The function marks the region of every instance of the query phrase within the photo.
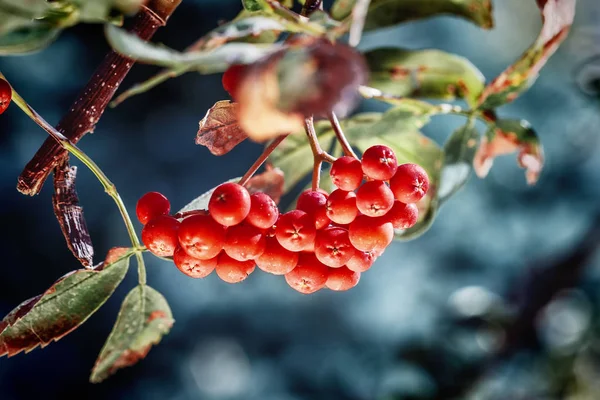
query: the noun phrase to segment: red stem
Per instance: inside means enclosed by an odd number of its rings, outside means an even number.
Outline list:
[[[283,135],[279,136],[268,145],[263,152],[243,176],[238,183],[243,186],[247,184],[248,182],[256,172],[264,163],[270,155],[288,135],[287,133]]]

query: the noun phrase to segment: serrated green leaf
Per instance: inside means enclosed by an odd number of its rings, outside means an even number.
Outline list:
[[[102,381],[123,367],[132,366],[147,355],[153,345],[158,344],[164,335],[168,334],[174,322],[171,310],[165,298],[156,290],[148,286],[136,286],[124,299],[115,324],[109,336],[98,357],[90,377],[90,382],[97,383]]]
[[[108,254],[102,270],[77,270],[66,275],[53,284],[45,293],[20,305],[0,323],[0,356],[6,355],[10,357],[22,351],[28,352],[39,346],[44,347],[52,342],[60,339],[75,329],[87,320],[112,294],[124,277],[128,269],[130,256],[134,254],[133,249],[121,248],[113,248]]]
[[[111,25],[106,25],[106,37],[114,50],[139,62],[163,66],[177,69],[182,68],[190,68],[206,74],[226,71],[229,65],[240,63],[245,64],[254,62],[280,47],[276,45],[259,46],[251,44],[239,43],[229,43],[211,51],[198,51],[182,53],[166,47],[143,41],[139,37],[124,30]]]
[[[33,52],[41,50],[51,44],[58,37],[60,30],[40,23],[10,32],[0,37],[0,55],[19,55]]]
[[[386,93],[395,96],[420,97],[450,100],[457,98],[463,98],[470,104],[474,104],[484,88],[485,79],[481,72],[468,60],[459,56],[438,50],[407,50],[395,48],[383,48],[367,52],[365,55],[370,71],[369,85]]]
[[[395,25],[407,21],[447,14],[458,16],[468,20],[487,30],[493,26],[491,0],[371,0],[364,27],[366,31]],[[340,21],[350,17],[357,0],[336,0],[331,9],[331,14],[333,18]]]
[[[528,184],[532,185],[536,183],[543,167],[544,161],[544,153],[542,145],[536,133],[528,122],[524,120],[498,119],[490,127],[477,150],[473,163],[474,169],[477,175],[481,178],[486,177],[493,164],[493,161],[496,156],[518,152],[517,157],[517,162],[520,167],[526,169],[526,177]]]
[[[444,160],[438,192],[439,206],[440,206],[465,185],[471,174],[473,161],[479,142],[479,134],[472,121],[458,129],[449,137],[444,146]]]
[[[492,109],[513,101],[534,84],[542,68],[568,35],[575,15],[575,0],[555,0],[551,1],[538,2],[542,7],[543,27],[537,39],[523,54],[515,63],[510,66],[489,84],[485,89],[478,100],[478,107],[482,109]]]

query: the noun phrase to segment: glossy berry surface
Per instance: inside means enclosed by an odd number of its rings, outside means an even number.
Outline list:
[[[153,218],[160,215],[168,215],[170,211],[170,202],[165,196],[158,192],[148,192],[139,199],[136,206],[136,214],[139,221],[144,225],[148,223]]]
[[[395,154],[392,149],[387,146],[381,145],[376,145],[369,148],[363,153],[362,160],[362,170],[366,176],[372,179],[386,181],[393,177],[398,167],[398,163]]]
[[[0,114],[2,114],[8,107],[11,101],[12,94],[12,90],[8,82],[0,78]]]
[[[297,265],[300,253],[289,251],[279,244],[276,238],[272,237],[266,239],[266,247],[264,252],[255,260],[258,267],[265,272],[277,275],[283,275],[292,271]]]
[[[225,226],[231,226],[236,225],[243,221],[250,212],[251,201],[250,196],[246,188],[236,183],[226,183],[217,187],[214,191],[209,201],[208,208],[209,212],[214,220]]]
[[[223,248],[226,253],[232,258],[239,261],[244,261],[253,260],[261,255],[264,251],[266,246],[266,242],[261,230],[249,224],[241,224],[228,228],[227,230],[225,242]]]
[[[406,204],[396,200],[391,210],[387,213],[385,217],[388,221],[392,223],[394,229],[398,229],[403,230],[408,229],[412,227],[417,223],[419,213],[418,208],[415,203]]]
[[[358,210],[363,214],[372,217],[377,217],[385,215],[392,207],[394,203],[394,196],[387,184],[381,181],[369,181],[362,185],[356,192],[356,205]]]
[[[359,251],[357,250],[354,256],[346,263],[346,267],[353,271],[358,272],[364,272],[370,269],[377,258],[377,255],[372,251]]]
[[[250,209],[248,214],[246,217],[246,222],[260,229],[267,229],[273,227],[279,216],[279,211],[276,204],[272,198],[266,194],[261,192],[250,195]]]
[[[348,262],[354,255],[357,250],[352,245],[349,239],[347,230],[340,228],[329,228],[318,232],[315,242],[315,255],[319,261],[328,266],[334,268],[339,268]]]
[[[228,283],[238,283],[246,279],[255,269],[255,265],[253,261],[239,261],[230,257],[225,253],[221,253],[218,257],[217,261],[216,272],[220,279]]]
[[[217,256],[222,249],[225,241],[226,233],[225,228],[208,215],[194,215],[184,219],[181,224],[178,236],[181,247],[191,256],[200,259],[209,259]]]
[[[415,203],[423,198],[426,194],[429,188],[429,179],[425,170],[417,164],[404,164],[399,166],[395,174],[390,180],[390,187],[396,199],[404,203]]]
[[[360,161],[352,157],[344,156],[337,159],[332,165],[330,172],[331,179],[334,185],[341,190],[350,191],[356,190],[360,185],[363,179],[363,170]]]
[[[350,192],[339,189],[332,192],[327,201],[327,215],[331,221],[340,224],[347,224],[353,221],[359,213],[356,204],[356,195],[354,192]]]
[[[244,77],[248,67],[243,64],[232,64],[224,73],[222,79],[222,83],[223,87],[231,96],[235,100],[237,97],[238,91],[240,84]]]
[[[149,221],[144,227],[141,234],[142,241],[149,251],[158,256],[163,257],[169,257],[173,256],[175,250],[178,246],[178,230],[180,226],[180,222],[176,219],[170,216],[164,215],[160,215]]]
[[[204,278],[211,274],[214,270],[217,264],[217,257],[211,258],[213,259],[203,260],[197,259],[187,254],[181,247],[177,247],[174,253],[173,258],[174,263],[179,270],[186,275],[193,278]]]
[[[384,249],[392,242],[394,233],[392,224],[386,221],[382,218],[373,218],[362,215],[356,218],[349,226],[349,237],[350,241],[355,248],[362,251],[380,251]]]
[[[290,272],[285,275],[285,279],[289,286],[301,293],[306,294],[311,294],[321,289],[325,286],[329,272],[329,269],[317,259],[315,255],[310,253],[301,253],[297,266]]]
[[[345,291],[350,289],[354,287],[359,283],[360,277],[360,273],[349,269],[346,267],[343,267],[331,270],[330,271],[326,283],[326,287],[332,290],[337,291]]]
[[[275,235],[281,246],[291,251],[300,251],[309,249],[313,246],[316,235],[316,230],[313,219],[305,212],[298,210],[294,210],[282,215],[276,225]]]

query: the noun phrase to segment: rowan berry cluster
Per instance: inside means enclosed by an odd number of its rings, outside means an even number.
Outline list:
[[[8,107],[11,101],[12,94],[12,90],[10,86],[6,80],[0,79],[0,114],[2,114]]]
[[[331,178],[337,189],[329,194],[322,190],[307,190],[300,195],[294,210],[281,214],[272,198],[264,193],[250,193],[241,185],[228,182],[217,187],[211,195],[207,210],[179,219],[169,215],[170,205],[167,198],[156,192],[147,193],[138,201],[136,213],[143,225],[142,240],[150,252],[162,257],[172,257],[177,268],[186,275],[196,278],[206,277],[214,270],[223,281],[231,283],[241,282],[255,270],[255,266],[268,273],[284,276],[287,283],[297,291],[307,294],[315,292],[325,287],[338,291],[347,290],[357,285],[361,273],[369,269],[392,241],[395,229],[407,229],[416,224],[419,215],[416,203],[426,194],[429,184],[427,173],[417,164],[404,164],[399,166],[393,150],[386,146],[379,145],[366,149],[361,160],[351,157],[341,157],[334,162],[330,171]]]

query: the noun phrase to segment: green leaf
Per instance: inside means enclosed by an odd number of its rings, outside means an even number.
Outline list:
[[[137,61],[176,69],[183,68],[190,68],[206,74],[226,71],[229,65],[240,63],[244,64],[252,63],[279,48],[277,45],[262,46],[242,43],[229,43],[211,51],[196,51],[184,53],[165,47],[143,41],[139,37],[124,30],[111,25],[106,25],[105,33],[110,45],[118,52]]]
[[[158,344],[164,335],[168,334],[174,322],[171,310],[165,298],[156,290],[148,286],[136,286],[126,297],[123,302],[116,322],[96,362],[89,380],[94,383],[100,382],[123,367],[132,366],[147,355],[153,345]]]
[[[463,98],[470,104],[474,104],[484,88],[485,79],[481,72],[469,61],[465,58],[438,50],[408,50],[393,48],[384,48],[371,51],[365,54],[370,71],[369,85],[386,93],[395,96],[422,97],[452,100],[458,97]]]
[[[21,54],[29,53],[41,50],[51,44],[58,37],[60,30],[40,23],[24,28],[19,29],[6,34],[0,37],[0,56],[4,55]]]
[[[499,119],[493,123],[483,139],[475,155],[473,163],[476,174],[481,178],[486,177],[493,164],[493,161],[496,156],[508,154],[518,151],[517,162],[520,167],[526,169],[526,179],[529,185],[535,184],[539,178],[544,162],[544,152],[540,141],[536,133],[527,121],[523,120]]]
[[[365,23],[365,31],[396,25],[403,22],[446,14],[458,16],[470,21],[483,28],[490,29],[493,25],[491,0],[371,0]],[[331,9],[331,14],[334,19],[339,20],[349,19],[356,0],[336,0]]]
[[[129,258],[133,253],[133,249],[121,248],[113,248],[109,252],[101,270],[79,270],[71,272],[60,279],[41,295],[27,301],[16,308],[0,322],[0,356],[6,355],[12,356],[22,351],[28,352],[39,346],[44,347],[52,342],[60,339],[75,329],[87,320],[112,294],[124,277],[128,269],[129,263]]]
[[[36,21],[33,20],[43,17],[50,7],[50,5],[44,0],[0,0],[0,38],[3,35],[22,28],[30,28],[36,25]]]
[[[471,174],[473,161],[479,142],[479,134],[474,125],[473,120],[454,132],[445,143],[444,150],[444,161],[441,173],[440,183],[437,196],[440,206],[464,186]]]
[[[564,0],[542,1],[537,0],[541,7],[543,23],[542,29],[537,39],[523,54],[518,60],[504,71],[487,86],[478,100],[479,109],[492,109],[513,101],[534,84],[542,68],[568,35],[575,15],[575,0]]]
[[[266,1],[262,0],[242,0],[242,4],[244,8],[245,9],[252,12],[256,11],[271,10],[272,10],[268,3]]]
[[[114,10],[128,14],[134,14],[144,2],[144,0],[70,0],[70,3],[76,6],[78,10],[79,19],[84,22],[88,22],[93,23],[110,21],[112,18],[111,14],[113,9]]]

